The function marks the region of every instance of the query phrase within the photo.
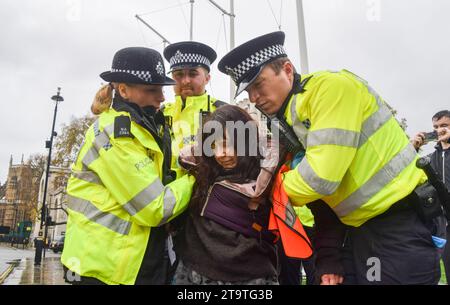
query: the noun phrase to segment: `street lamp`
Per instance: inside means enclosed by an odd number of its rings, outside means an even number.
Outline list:
[[[14,216],[11,228],[13,230],[13,234],[11,238],[11,247],[13,247],[17,236],[16,232],[17,228],[17,224],[18,204],[19,203],[18,196],[18,187],[17,178],[15,175],[11,180],[11,186],[14,191],[14,195],[12,203],[14,206]]]
[[[64,101],[63,97],[60,94],[61,89],[59,86],[57,89],[57,94],[51,97],[51,98],[55,103],[54,113],[51,133],[50,140],[46,142],[46,146],[49,150],[48,159],[47,161],[46,172],[44,188],[44,192],[42,200],[41,217],[40,227],[40,231],[42,231],[43,223],[45,220],[44,241],[44,248],[43,246],[44,254],[45,258],[45,243],[47,239],[48,230],[47,217],[46,200],[48,184],[49,175],[51,159],[53,140],[54,136],[58,135],[54,132],[58,105],[60,102]],[[40,263],[42,256],[42,247],[36,247],[35,260]]]

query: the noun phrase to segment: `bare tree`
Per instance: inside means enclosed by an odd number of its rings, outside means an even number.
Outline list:
[[[78,118],[72,117],[70,122],[67,124],[63,124],[61,134],[57,136],[55,146],[55,154],[52,163],[54,165],[65,167],[74,162],[77,156],[83,142],[84,136],[89,126],[92,125],[95,120],[95,117],[90,115],[86,115]]]
[[[400,118],[400,121],[397,117],[398,111],[391,106],[386,102],[385,103],[391,112],[394,117],[397,121],[403,130],[406,132],[407,126],[408,128],[407,119],[405,118]]]
[[[57,136],[52,157],[51,165],[66,168],[77,159],[76,158],[83,141],[84,135],[89,126],[94,122],[95,117],[88,115],[80,117],[72,117],[70,122],[62,125],[61,133]],[[33,202],[33,210],[34,216],[40,217],[38,199],[41,179],[46,169],[47,159],[48,155],[44,154],[33,154],[28,160],[32,170],[32,175],[33,179],[31,195],[31,202]],[[69,174],[62,172],[60,173],[55,173],[52,186],[53,190],[65,190],[69,176]]]
[[[39,209],[38,200],[40,184],[41,179],[46,167],[47,160],[47,156],[43,154],[38,153],[30,156],[27,162],[31,167],[32,176],[32,180],[30,194],[30,202],[32,203],[31,210],[31,219],[35,219],[36,216],[40,217]]]

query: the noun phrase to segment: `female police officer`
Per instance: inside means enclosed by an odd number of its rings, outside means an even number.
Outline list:
[[[168,265],[165,242],[167,235],[162,225],[179,215],[186,207],[190,199],[194,177],[185,175],[174,179],[170,170],[170,136],[167,144],[167,129],[157,110],[164,99],[162,87],[166,85],[173,85],[174,81],[166,76],[161,55],[153,49],[133,47],[120,50],[114,56],[111,71],[103,72],[100,77],[111,84],[102,88],[95,98],[111,100],[113,89],[115,93],[111,108],[107,101],[105,109],[93,109],[99,112],[103,110],[96,121],[88,130],[77,159],[72,168],[72,174],[67,185],[67,193],[69,217],[67,224],[66,241],[62,257],[62,264],[67,268],[66,279],[74,283],[141,284],[163,284],[167,282],[167,271]]]

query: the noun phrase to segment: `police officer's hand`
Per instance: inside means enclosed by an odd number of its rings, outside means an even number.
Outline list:
[[[441,142],[449,142],[450,138],[450,129],[446,128],[442,128],[438,133],[438,141]]]
[[[343,276],[334,274],[325,274],[321,276],[321,281],[320,285],[335,285],[342,284],[344,279]]]
[[[411,142],[415,149],[419,149],[422,145],[424,145],[425,136],[423,132],[419,132],[421,133],[416,134],[412,140],[411,138]]]

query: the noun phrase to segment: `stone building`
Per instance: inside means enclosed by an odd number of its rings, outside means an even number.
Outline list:
[[[47,191],[46,206],[51,220],[54,224],[48,226],[47,232],[48,244],[55,240],[64,235],[66,230],[67,212],[66,192],[67,180],[70,175],[70,169],[67,167],[50,166],[50,172]],[[39,186],[38,205],[38,210],[41,211],[44,193],[45,183],[45,171],[41,178]],[[36,215],[35,224],[33,232],[34,237],[38,236],[40,228],[40,222],[41,214]]]
[[[19,223],[25,221],[31,221],[34,217],[36,209],[36,204],[33,200],[33,189],[34,187],[32,169],[30,164],[23,161],[23,155],[21,163],[17,164],[13,164],[13,159],[11,155],[8,173],[7,180],[3,188],[3,196],[0,200],[0,226],[7,227],[13,232]]]

